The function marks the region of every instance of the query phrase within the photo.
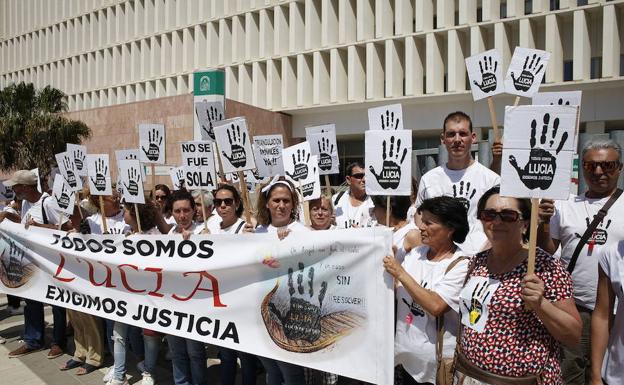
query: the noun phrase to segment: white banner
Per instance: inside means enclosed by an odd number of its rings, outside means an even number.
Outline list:
[[[342,375],[377,384],[391,384],[393,376],[393,281],[383,270],[382,260],[391,248],[391,233],[388,229],[374,228],[292,233],[279,242],[276,234],[197,235],[186,241],[180,236],[154,236],[84,235],[31,227],[27,231],[22,225],[4,221],[0,226],[0,290],[20,297],[29,298],[165,333],[193,339]]]

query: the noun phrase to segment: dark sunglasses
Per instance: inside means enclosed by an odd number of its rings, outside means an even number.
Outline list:
[[[365,173],[356,173],[358,174],[354,174],[350,175],[351,178],[360,179],[364,178],[365,177]]]
[[[155,200],[166,200],[167,198],[167,196],[165,195],[161,195],[163,196],[155,196]]]
[[[215,198],[213,201],[216,206],[221,206],[223,202],[226,206],[230,206],[234,203],[234,199],[232,198],[219,199]]]
[[[592,161],[584,161],[582,165],[584,170],[588,172],[594,172],[599,166],[604,173],[611,173],[617,170],[621,165],[619,161],[602,161],[598,162]]]
[[[521,214],[517,211],[510,209],[504,209],[499,212],[493,209],[485,209],[479,214],[479,219],[489,222],[495,220],[497,216],[504,222],[517,222],[521,218]]]

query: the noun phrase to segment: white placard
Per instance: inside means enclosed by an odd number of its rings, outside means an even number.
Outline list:
[[[538,90],[544,76],[550,55],[547,51],[516,47],[506,74],[505,81],[505,89],[506,93],[527,97],[533,96]]]
[[[120,160],[118,164],[120,175],[121,183],[123,187],[123,197],[126,202],[131,203],[145,203],[144,196],[143,181],[140,170],[142,166],[138,160]]]
[[[254,192],[255,188],[258,183],[264,183],[267,178],[263,178],[258,174],[256,170],[245,170],[244,173],[245,182],[248,192]],[[231,181],[234,185],[238,186],[240,182],[239,181],[238,174],[234,173],[229,173],[231,174],[226,174],[226,179]]]
[[[41,179],[38,168],[34,168],[34,169],[29,170],[35,174],[37,181],[37,190],[39,193],[43,193],[42,187],[41,184]],[[49,186],[48,187],[49,189]]]
[[[312,154],[318,156],[319,162],[319,169],[320,175],[333,174],[339,173],[339,161],[335,125],[333,124],[328,124],[328,125],[309,127],[306,128],[306,139],[310,144]]]
[[[204,141],[191,141],[181,143],[182,155],[182,165],[184,173],[184,182],[187,189],[192,190],[200,189],[205,190],[212,190],[217,188],[217,179],[214,162],[213,150],[213,146],[212,142],[206,140]]]
[[[208,101],[204,99],[197,100],[196,96],[194,103],[195,117],[194,115],[195,131],[200,133],[202,141],[203,140],[215,141],[214,131],[213,131],[215,124],[225,118],[224,105],[224,100]]]
[[[11,201],[15,199],[15,194],[12,188],[8,187],[4,185],[4,181],[0,181],[0,199],[8,201]]]
[[[165,129],[163,124],[139,124],[139,160],[144,163],[163,164],[165,163]]]
[[[505,133],[503,141],[503,150],[501,176],[501,195],[514,197],[560,199],[568,199],[572,166],[572,158],[575,151],[576,119],[577,107],[569,106],[507,106],[505,112]]]
[[[72,191],[70,186],[66,182],[64,178],[55,178],[55,179],[52,191],[52,197],[51,201],[55,210],[64,213],[68,215],[72,215],[73,213],[75,201],[75,195]]]
[[[174,190],[181,190],[184,186],[185,182],[184,175],[184,168],[185,167],[182,166],[178,167],[172,167],[169,171],[170,177],[172,181],[173,189]]]
[[[412,134],[411,130],[389,131],[370,130],[365,132],[365,162],[366,192],[370,195],[411,195],[411,170]]]
[[[80,176],[87,176],[88,174],[86,164],[86,160],[87,150],[86,146],[68,143],[66,146],[66,150],[69,155],[73,158],[77,173]]]
[[[122,150],[117,150],[115,151],[115,155],[117,163],[118,165],[120,160],[130,160],[134,159],[138,160],[140,157],[139,152],[141,151],[138,149],[126,149]],[[146,172],[145,167],[141,167],[141,173],[143,180],[146,180]]]
[[[563,91],[561,92],[539,92],[534,95],[532,99],[532,105],[558,105],[577,106],[581,106],[582,95],[582,91]]]
[[[368,109],[369,126],[369,130],[400,130],[404,129],[402,110],[402,104],[392,104]]]
[[[498,50],[492,49],[465,59],[469,81],[474,101],[482,99],[486,97],[497,95],[505,92],[504,81],[501,56]]]
[[[284,170],[282,156],[283,149],[284,147],[282,135],[264,135],[262,136],[255,136],[253,139],[253,148],[255,159],[256,168],[260,177],[271,177],[277,175],[284,175]]]
[[[110,173],[110,163],[108,154],[89,154],[86,159],[88,174],[88,179],[90,194],[93,195],[102,195],[107,196],[112,195],[112,183]]]
[[[222,161],[223,169],[223,173],[230,173],[247,170],[254,169],[255,165],[251,142],[251,138],[249,135],[245,118],[240,117],[220,122],[223,124],[214,127],[215,136],[219,151],[219,155]]]
[[[71,157],[67,152],[63,152],[55,155],[56,160],[61,174],[65,179],[67,183],[73,191],[78,191],[82,189],[82,180],[78,175],[76,171],[72,155]]]
[[[301,188],[302,193],[304,200],[317,199],[320,195],[320,187],[317,157],[312,155],[309,142],[303,142],[284,149],[284,167],[285,175],[289,177],[295,181],[296,186]]]

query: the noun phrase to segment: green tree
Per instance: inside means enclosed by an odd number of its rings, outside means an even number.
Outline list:
[[[66,95],[58,89],[48,86],[37,91],[32,83],[21,83],[9,85],[0,91],[0,169],[6,172],[21,169],[28,169],[39,168],[40,175],[46,175],[55,163],[54,154],[65,151],[67,143],[80,144],[92,134],[90,128],[82,122],[68,119],[60,114],[67,111]]]

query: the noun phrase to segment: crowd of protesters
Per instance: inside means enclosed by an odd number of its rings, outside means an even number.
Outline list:
[[[371,197],[366,194],[364,165],[357,161],[346,168],[347,190],[308,202],[310,226],[302,224],[303,206],[297,189],[288,177],[275,177],[260,189],[251,224],[242,217],[245,203],[236,187],[223,183],[214,192],[171,190],[164,184],[154,186],[153,197],[135,209],[122,203],[117,192],[105,198],[101,206],[85,190],[86,208],[94,212],[83,220],[76,214],[60,226],[63,230],[102,235],[104,218],[108,233],[178,234],[186,239],[195,234],[272,233],[281,240],[293,232],[322,231],[386,225],[393,230],[393,252],[380,262],[395,281],[395,384],[569,384],[620,384],[624,375],[624,221],[624,200],[616,186],[622,169],[621,148],[611,140],[594,140],[583,147],[580,165],[589,190],[566,201],[540,201],[535,271],[528,272],[528,238],[531,209],[530,200],[501,196],[499,186],[502,148],[499,142],[493,147],[494,162],[489,169],[474,160],[470,151],[476,138],[469,115],[456,111],[445,118],[440,137],[448,152],[448,162],[426,173],[419,182],[413,184],[413,196]],[[47,358],[55,358],[67,351],[66,328],[68,319],[72,326],[75,352],[60,370],[76,369],[79,376],[101,367],[107,348],[114,361],[103,381],[110,385],[127,384],[126,352],[130,349],[141,359],[142,385],[154,385],[156,361],[160,351],[167,348],[175,384],[206,384],[206,346],[201,342],[156,332],[53,306],[54,332]],[[267,385],[352,384],[360,382],[281,361],[219,347],[221,384],[234,384],[239,359],[243,385],[255,384],[259,370],[264,367]],[[3,183],[13,189],[17,198],[0,213],[0,221],[5,219],[31,226],[58,228],[61,218],[52,208],[48,193],[37,191],[37,176],[23,169]],[[16,358],[44,348],[43,303],[24,299],[24,344],[8,354]],[[9,297],[10,312],[17,314],[20,310],[21,298]]]

